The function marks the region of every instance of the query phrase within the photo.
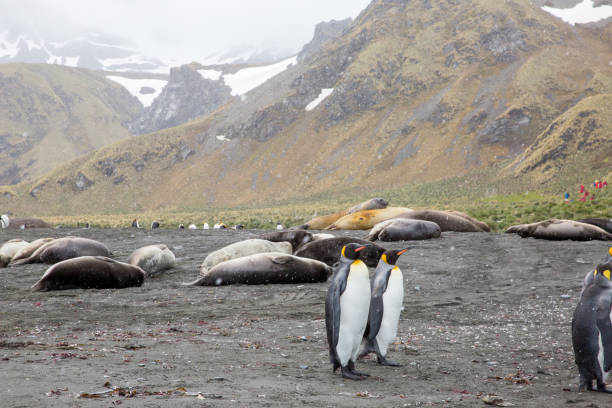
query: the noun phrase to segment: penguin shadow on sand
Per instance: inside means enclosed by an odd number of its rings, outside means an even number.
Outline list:
[[[401,365],[386,359],[387,348],[396,336],[403,299],[403,276],[396,264],[397,260],[408,248],[400,250],[387,250],[382,254],[371,283],[367,266],[359,259],[360,253],[368,244],[349,243],[342,248],[339,263],[335,266],[326,298],[325,315],[330,360],[334,372],[340,367],[342,377],[354,380],[362,380],[370,375],[355,370],[355,362],[360,358],[372,352],[376,353],[378,362],[383,365],[396,366]]]

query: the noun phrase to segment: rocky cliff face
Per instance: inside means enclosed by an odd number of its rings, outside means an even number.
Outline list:
[[[204,78],[197,70],[200,66],[196,64],[189,64],[171,69],[169,81],[150,107],[146,108],[136,127],[138,133],[148,133],[182,124],[198,117],[208,114],[216,109],[231,98],[231,89],[221,80],[213,80]]]
[[[304,45],[299,55],[299,59],[307,59],[317,52],[328,42],[339,38],[342,32],[351,24],[352,20],[351,17],[343,20],[333,20],[326,22],[322,22],[316,25],[313,38],[310,42]]]

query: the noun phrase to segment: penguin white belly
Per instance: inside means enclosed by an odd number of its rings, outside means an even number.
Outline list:
[[[361,261],[357,265],[353,264],[347,280],[346,288],[340,298],[340,309],[341,311],[338,342],[336,348],[336,352],[342,366],[346,365],[350,359],[355,361],[357,356],[365,328],[367,324],[371,294],[370,293],[370,281],[367,267]]]
[[[383,296],[383,315],[380,328],[376,337],[376,341],[380,352],[384,357],[387,352],[388,346],[395,338],[397,334],[399,319],[403,302],[404,291],[403,286],[403,277],[399,268],[394,268],[390,274],[386,290]]]

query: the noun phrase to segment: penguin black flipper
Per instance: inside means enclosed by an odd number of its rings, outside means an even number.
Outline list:
[[[367,333],[364,333],[364,337],[371,341],[375,339],[379,332],[384,314],[384,307],[383,296],[387,288],[389,276],[390,276],[390,269],[382,276],[373,280],[372,284],[373,286],[368,320]]]
[[[341,265],[339,269],[335,271],[326,299],[326,314],[331,316],[331,319],[326,319],[326,326],[328,339],[330,339],[330,355],[335,353],[335,348],[338,343],[341,312],[340,299],[346,288],[347,281],[346,276],[350,270],[350,265]]]
[[[601,336],[601,342],[604,346],[603,355],[604,355],[603,370],[606,372],[610,371],[612,367],[612,344],[612,322],[610,317],[612,305],[608,297],[602,297],[598,302],[596,312],[597,326]]]

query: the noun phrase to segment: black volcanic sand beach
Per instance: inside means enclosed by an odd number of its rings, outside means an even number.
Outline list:
[[[582,278],[607,253],[608,242],[556,242],[521,238],[513,234],[444,233],[441,239],[411,242],[415,248],[399,258],[405,281],[405,296],[397,343],[391,346],[388,357],[403,364],[400,368],[378,366],[372,358],[358,363],[356,368],[373,376],[362,382],[346,380],[331,372],[325,331],[324,302],[327,284],[202,287],[185,287],[180,284],[197,278],[201,262],[211,250],[254,236],[261,231],[41,229],[0,231],[0,242],[17,237],[30,241],[39,237],[75,235],[96,239],[108,245],[117,260],[125,261],[133,249],[155,243],[166,243],[177,256],[177,267],[156,278],[147,279],[142,287],[114,290],[73,290],[39,293],[28,290],[48,268],[40,264],[0,269],[0,407],[63,407],[104,406],[155,407],[352,406],[437,406],[460,407],[485,406],[484,397],[493,393],[501,398],[498,404],[521,407],[603,407],[612,405],[612,396],[596,393],[576,393],[578,373],[573,361],[570,332],[572,314],[579,297]],[[366,231],[340,232],[334,234],[363,237]],[[401,248],[407,243],[384,243],[384,247]]]

